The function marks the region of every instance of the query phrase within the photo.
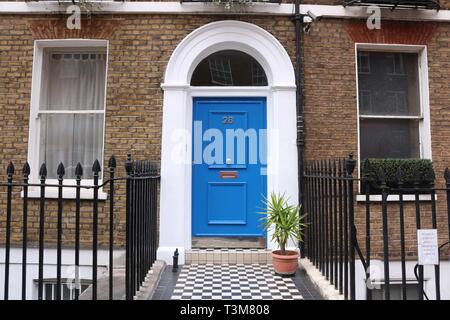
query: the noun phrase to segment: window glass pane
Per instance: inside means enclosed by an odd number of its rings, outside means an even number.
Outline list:
[[[419,295],[418,294],[418,284],[414,283],[407,283],[406,288],[407,300],[418,300]],[[403,300],[402,288],[401,284],[390,284],[390,300]],[[385,285],[381,283],[380,287],[372,290],[372,300],[386,300],[385,295]]]
[[[358,55],[358,72],[361,73],[370,73],[370,64],[369,53],[365,52],[359,52]]]
[[[62,300],[71,300],[71,291],[69,287],[65,284],[62,284],[62,292],[63,296]]]
[[[81,285],[80,290],[80,294],[82,293],[89,288],[90,284],[83,284],[85,285]]]
[[[53,300],[53,284],[44,284],[44,288],[45,300]]]
[[[358,79],[359,97],[360,115],[407,115],[420,116],[420,98],[418,72],[418,53],[394,53],[372,52],[358,52]]]
[[[191,86],[267,86],[267,77],[262,67],[256,60],[246,53],[234,50],[225,50],[214,53],[202,60],[195,70],[192,77],[191,82]]]
[[[360,119],[360,145],[361,159],[372,158],[420,158],[419,143],[419,120],[399,119]]]
[[[406,289],[407,299],[410,300],[419,300],[419,288],[418,284],[408,284],[406,285]]]
[[[41,110],[104,110],[104,104],[105,82],[106,66],[106,54],[102,53],[85,52],[75,53],[58,53],[47,51],[45,55],[43,70],[40,106]]]
[[[93,162],[97,159],[101,160],[102,152],[102,143],[104,114],[62,114],[58,115],[54,114],[43,114],[40,119],[41,123],[40,128],[40,163],[46,162],[48,173],[48,178],[57,178],[56,170],[61,161],[65,167],[65,178],[71,179],[75,178],[75,169],[78,162],[82,164],[83,168],[84,178],[92,178],[92,168]]]

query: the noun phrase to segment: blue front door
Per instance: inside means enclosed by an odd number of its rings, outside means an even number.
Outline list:
[[[193,109],[193,151],[192,206],[193,236],[221,236],[257,237],[263,234],[259,213],[262,209],[262,199],[266,194],[266,98],[194,98]]]

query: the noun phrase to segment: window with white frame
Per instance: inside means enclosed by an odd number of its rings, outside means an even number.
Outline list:
[[[360,159],[375,158],[420,158],[426,156],[423,151],[423,145],[428,143],[424,141],[426,136],[425,131],[423,106],[421,98],[420,63],[420,52],[380,51],[369,50],[359,48],[357,54],[359,115],[360,151]]]
[[[81,295],[84,291],[88,289],[91,284],[91,280],[79,280],[78,284],[72,282],[67,279],[62,279],[61,284],[61,291],[60,289],[61,296],[61,300],[75,300],[76,294],[78,290],[78,295]],[[44,295],[43,296],[44,300],[57,300],[57,283],[56,279],[43,279],[43,291]],[[38,285],[38,281],[36,278],[35,282],[36,288]]]
[[[90,46],[47,46],[40,48],[39,57],[40,61],[34,65],[40,70],[33,70],[38,74],[32,79],[40,84],[32,89],[39,91],[32,94],[32,120],[36,122],[30,126],[30,140],[34,139],[32,155],[35,166],[46,163],[48,170],[48,179],[57,178],[56,169],[61,161],[65,167],[65,179],[75,179],[75,169],[78,162],[82,164],[84,173],[83,178],[92,179],[92,164],[97,159],[101,160],[103,153],[103,137],[105,110],[106,73],[106,46]],[[76,43],[64,42],[65,45],[75,44]]]

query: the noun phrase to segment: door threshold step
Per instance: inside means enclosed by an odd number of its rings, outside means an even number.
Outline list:
[[[194,248],[196,249],[187,250],[185,258],[185,264],[218,264],[216,265],[225,264],[272,264],[272,251],[267,249],[254,249],[224,248]]]
[[[243,249],[264,249],[266,246],[266,240],[262,237],[192,237],[192,248],[197,248],[201,249],[208,248],[225,248],[232,249],[230,248]]]

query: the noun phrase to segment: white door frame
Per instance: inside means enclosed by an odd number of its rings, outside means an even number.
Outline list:
[[[267,195],[273,191],[283,193],[290,197],[291,204],[298,204],[296,129],[295,78],[293,66],[287,53],[278,40],[265,30],[255,25],[239,21],[228,20],[215,22],[202,26],[191,33],[177,46],[170,59],[165,73],[163,110],[161,166],[160,222],[158,258],[172,264],[172,255],[177,247],[180,253],[179,263],[184,264],[184,252],[191,248],[192,233],[191,229],[192,125],[193,97],[208,96],[244,96],[267,97],[268,156],[267,163]],[[190,87],[190,79],[195,68],[206,56],[221,50],[237,50],[247,53],[258,61],[266,72],[268,83],[268,87]],[[269,242],[268,247],[273,248],[274,244]]]

